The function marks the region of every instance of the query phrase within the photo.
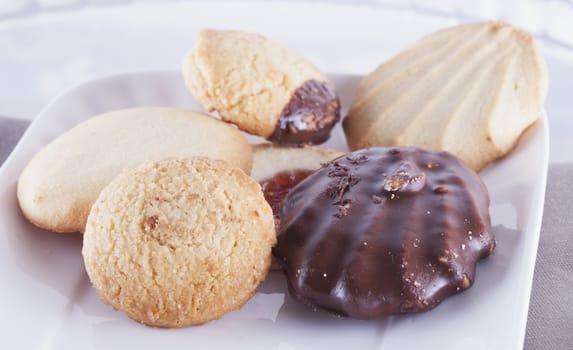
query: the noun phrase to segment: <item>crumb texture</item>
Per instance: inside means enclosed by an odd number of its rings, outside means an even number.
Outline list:
[[[221,317],[226,313],[239,308],[247,302],[266,275],[270,266],[271,250],[276,240],[272,213],[257,183],[238,169],[229,167],[225,163],[204,158],[191,158],[148,162],[133,170],[124,172],[104,189],[91,210],[84,237],[83,257],[89,277],[103,301],[124,312],[130,317],[144,324],[161,327],[178,327],[200,324]]]
[[[327,81],[326,77],[311,63],[303,57],[284,46],[259,34],[230,30],[218,30],[206,29],[199,32],[195,46],[184,59],[183,66],[184,78],[187,86],[197,101],[209,111],[217,111],[223,119],[233,123],[247,132],[267,138],[273,133],[283,110],[291,99],[295,90],[308,80]]]

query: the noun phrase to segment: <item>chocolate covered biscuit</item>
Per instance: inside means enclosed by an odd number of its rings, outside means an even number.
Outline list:
[[[362,319],[373,319],[388,315],[426,311],[435,307],[445,298],[470,287],[474,281],[476,262],[492,253],[495,246],[488,209],[489,197],[486,188],[478,176],[458,159],[447,152],[431,152],[413,148],[371,148],[350,153],[327,163],[319,170],[304,180],[288,194],[282,205],[278,243],[273,252],[286,273],[291,294],[304,304],[339,315]]]

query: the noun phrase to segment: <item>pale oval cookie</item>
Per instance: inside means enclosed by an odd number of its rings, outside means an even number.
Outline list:
[[[103,190],[91,210],[86,227],[82,252],[87,273],[102,300],[135,320],[147,325],[161,327],[180,327],[200,324],[222,317],[225,313],[241,308],[254,293],[259,283],[266,277],[271,259],[271,250],[276,241],[271,209],[265,201],[258,184],[238,168],[232,168],[223,162],[200,157],[188,159],[169,159],[145,163],[134,169],[122,173]]]
[[[413,146],[434,150],[447,150],[460,158],[475,171],[479,171],[490,162],[503,156],[511,150],[525,129],[544,115],[544,101],[548,87],[547,68],[532,35],[505,23],[495,22],[484,22],[447,28],[427,36],[376,69],[363,79],[358,89],[355,100],[343,124],[349,148],[353,150],[375,146]]]
[[[332,86],[321,72],[306,59],[282,45],[259,34],[229,30],[205,30],[199,31],[194,48],[183,60],[183,72],[185,83],[197,101],[209,111],[217,111],[224,120],[234,123],[241,129],[252,134],[261,136],[273,142],[285,144],[318,144],[327,140],[331,129],[340,120],[340,102]]]
[[[18,199],[24,215],[34,224],[45,229],[58,232],[82,232],[91,206],[103,188],[124,169],[136,166],[146,160],[154,160],[169,157],[181,157],[204,156],[227,161],[249,173],[252,165],[252,150],[244,136],[235,128],[230,125],[200,113],[172,108],[134,108],[111,112],[94,117],[78,125],[50,143],[35,155],[23,171],[18,182]]]

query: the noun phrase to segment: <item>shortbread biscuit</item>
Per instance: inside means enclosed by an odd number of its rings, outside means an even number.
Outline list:
[[[232,126],[200,113],[171,108],[135,108],[111,112],[94,117],[78,125],[43,148],[29,163],[23,171],[18,182],[18,199],[24,215],[33,223],[42,228],[58,232],[82,232],[91,206],[103,188],[125,168],[134,167],[146,160],[154,160],[172,156],[177,157],[205,156],[226,161],[241,168],[248,174],[252,165],[252,150],[244,136]]]
[[[253,146],[253,154],[254,158],[251,176],[258,182],[271,178],[277,174],[287,171],[295,171],[299,170],[308,171],[313,171],[320,168],[321,164],[329,161],[345,153],[341,151],[312,146],[300,147],[287,147],[270,144],[259,144]]]
[[[228,30],[202,30],[198,34],[194,48],[183,60],[183,75],[187,86],[197,101],[208,111],[216,111],[225,120],[233,123],[246,132],[261,136],[273,142],[285,144],[318,144],[327,140],[331,129],[340,120],[340,102],[332,86],[327,79],[317,68],[304,58],[280,44],[258,34]]]
[[[89,278],[102,300],[135,320],[147,325],[161,327],[179,327],[201,324],[221,317],[226,313],[240,308],[253,296],[258,285],[266,277],[271,259],[271,250],[276,241],[271,210],[264,198],[258,184],[238,168],[232,168],[224,162],[199,157],[188,159],[168,159],[145,163],[134,169],[123,172],[104,189],[93,206],[87,222],[82,253]]]
[[[474,170],[478,171],[494,160],[503,156],[512,149],[525,129],[544,115],[544,102],[548,87],[547,69],[533,36],[507,24],[496,22],[488,22],[457,26],[441,30],[424,38],[379,67],[363,79],[357,92],[355,100],[343,124],[349,148],[353,150],[374,146],[415,146],[433,150],[446,150],[459,157]]]

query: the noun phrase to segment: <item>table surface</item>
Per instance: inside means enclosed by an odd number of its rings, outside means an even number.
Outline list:
[[[0,115],[11,116],[17,119],[0,118],[0,164],[28,123],[47,102],[63,90],[84,81],[98,76],[120,72],[153,69],[172,69],[178,67],[179,62],[171,57],[182,57],[182,48],[176,45],[159,44],[151,38],[140,38],[133,28],[124,30],[121,38],[110,39],[105,28],[98,28],[90,24],[82,26],[71,11],[53,11],[21,17],[13,16],[25,10],[14,7],[11,13],[4,8],[5,19],[0,21],[0,48],[6,48],[0,58],[1,75],[0,84]],[[573,37],[564,37],[559,31],[544,27],[539,22],[527,26],[538,26],[536,31],[549,67],[551,86],[546,105],[551,135],[550,167],[545,211],[535,276],[525,345],[526,349],[566,349],[573,341],[573,301],[570,289],[573,283],[573,244],[568,233],[573,231],[573,221],[564,209],[573,206],[573,187],[567,185],[573,173],[573,153],[569,150],[573,148],[570,95],[573,90],[573,46],[569,46],[568,39],[573,42]],[[375,55],[362,55],[351,60],[337,59],[336,52],[325,56],[311,51],[309,56],[326,71],[365,74],[379,63]],[[75,11],[94,18],[121,15],[124,6],[136,11],[138,6],[160,6],[156,4],[135,4],[131,2],[117,7],[75,7]],[[128,48],[141,58],[135,63],[125,59],[128,51],[109,52],[103,49],[112,47],[108,41],[131,40],[137,42]],[[163,51],[160,55],[152,53],[145,44],[149,39]],[[562,10],[567,26],[573,24],[573,13]],[[447,25],[452,22],[449,14],[438,13]],[[55,5],[54,1],[41,2],[46,8]],[[183,35],[170,32],[176,38],[181,41]],[[420,9],[420,2],[410,2],[415,5]],[[356,43],[356,50],[365,51]],[[0,5],[0,18],[4,15]],[[458,15],[470,16],[459,11]],[[168,6],[183,6],[173,3]],[[117,32],[117,27],[108,29]],[[59,5],[65,7],[66,1]]]

